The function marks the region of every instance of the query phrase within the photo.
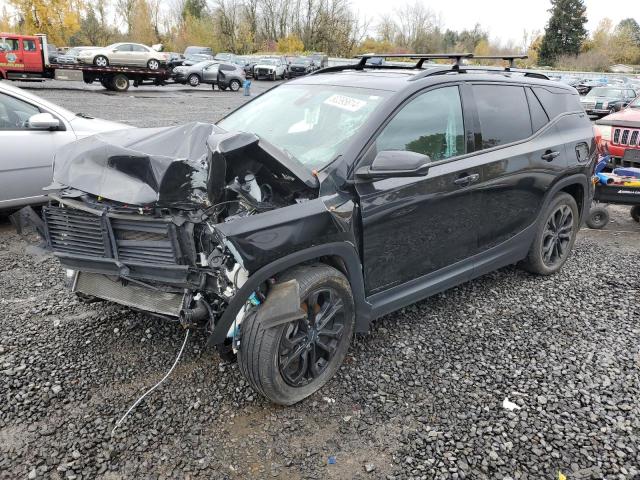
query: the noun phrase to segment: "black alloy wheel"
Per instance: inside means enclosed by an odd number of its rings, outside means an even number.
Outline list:
[[[542,248],[542,257],[544,262],[547,266],[552,267],[564,261],[569,254],[574,226],[573,211],[566,205],[561,205],[549,216],[546,225],[543,235]]]
[[[307,312],[305,317],[289,324],[283,332],[280,342],[278,363],[281,374],[286,383],[294,387],[305,386],[321,375],[334,357],[338,343],[345,326],[345,307],[337,292],[332,288],[320,288],[311,292],[302,304],[302,308]]]

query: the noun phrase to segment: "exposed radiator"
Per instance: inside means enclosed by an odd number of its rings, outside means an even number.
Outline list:
[[[104,275],[84,272],[79,272],[74,291],[104,299],[130,307],[178,318],[182,305],[184,294],[168,293],[154,290],[132,283],[125,285],[120,281],[115,281]]]

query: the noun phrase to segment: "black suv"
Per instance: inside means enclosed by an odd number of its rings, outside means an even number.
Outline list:
[[[83,298],[106,299],[166,318],[179,319],[185,328],[206,328],[210,340],[225,358],[238,358],[242,373],[256,390],[274,402],[292,405],[314,392],[332,377],[342,363],[354,333],[368,331],[371,320],[500,267],[519,262],[530,272],[545,275],[556,273],[568,258],[591,198],[590,178],[595,158],[593,131],[574,90],[535,73],[510,69],[456,65],[421,68],[430,55],[421,55],[415,64],[368,67],[366,56],[353,65],[333,67],[281,85],[253,99],[215,125],[197,123],[162,129],[135,129],[103,134],[77,141],[57,153],[54,178],[59,188],[44,209],[41,231],[66,270],[69,284]]]

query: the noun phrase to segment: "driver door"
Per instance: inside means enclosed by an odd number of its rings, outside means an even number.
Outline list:
[[[44,112],[36,106],[15,97],[0,92],[0,143],[3,147],[0,157],[0,209],[43,201],[45,193],[42,189],[52,183],[52,164],[55,152],[58,147],[75,139],[74,133],[69,129],[61,131],[35,130],[28,129],[28,119],[33,115]]]
[[[109,59],[110,63],[114,64],[125,65],[131,65],[132,61],[131,54],[132,56],[131,50],[132,46],[129,44],[123,44],[115,48],[109,55]]]
[[[216,84],[217,80],[220,64],[215,63],[206,67],[203,71],[203,78],[206,83]]]
[[[371,162],[379,152],[404,150],[428,155],[432,164],[426,176],[387,178],[356,184],[361,206],[363,255],[366,294],[370,296],[410,282],[428,280],[430,274],[437,278],[458,263],[471,277],[472,267],[470,259],[477,251],[477,225],[478,211],[476,185],[480,178],[481,167],[477,158],[466,158],[469,128],[465,129],[465,123],[472,124],[464,118],[459,88],[456,84],[418,93],[406,102],[384,128],[365,155],[363,164]]]

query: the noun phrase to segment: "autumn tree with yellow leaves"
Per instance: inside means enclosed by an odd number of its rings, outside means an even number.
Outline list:
[[[68,45],[69,41],[80,29],[81,16],[84,6],[82,0],[9,0],[9,4],[15,9],[17,18],[16,27],[20,32],[29,34],[38,33],[46,34],[51,42],[58,45]]]

